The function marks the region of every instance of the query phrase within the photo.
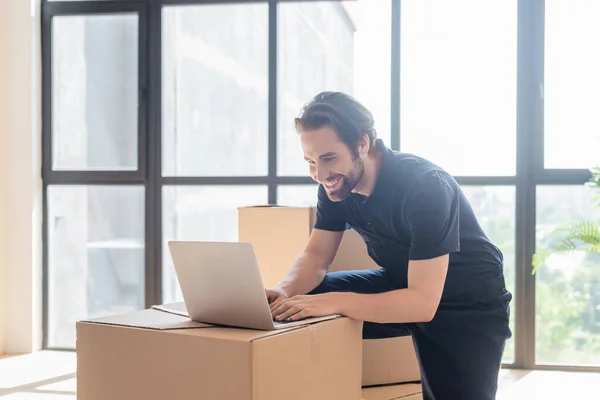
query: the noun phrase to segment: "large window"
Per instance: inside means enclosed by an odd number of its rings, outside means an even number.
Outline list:
[[[48,345],[59,347],[70,347],[75,341],[75,331],[72,324],[78,319],[134,310],[144,307],[144,188],[140,185],[52,185],[47,188],[48,272],[48,311],[52,316],[47,327]]]
[[[533,276],[532,257],[554,243],[551,232],[564,224],[600,218],[600,210],[592,207],[592,189],[584,187],[591,167],[599,165],[600,127],[598,98],[600,59],[594,49],[600,46],[600,7],[592,0],[423,0],[293,1],[289,0],[223,1],[121,0],[113,1],[43,1],[43,162],[44,200],[44,348],[74,348],[76,320],[144,308],[154,304],[182,299],[166,244],[173,239],[237,240],[237,207],[254,204],[316,205],[316,185],[309,176],[293,121],[306,101],[321,90],[340,90],[355,96],[373,112],[379,137],[391,148],[433,160],[456,177],[489,237],[504,253],[507,287],[513,294],[510,323],[513,334],[505,349],[504,363],[521,368],[560,368],[600,370],[600,258],[578,251],[548,257]]]
[[[599,46],[600,30],[600,2],[587,0],[554,0],[546,2],[545,47],[545,79],[544,90],[545,112],[544,163],[546,168],[562,168],[566,169],[587,168],[594,164],[600,164],[598,152],[600,144],[600,98],[597,94],[600,90],[600,52],[591,50]]]
[[[145,53],[144,30],[145,21],[141,7],[124,5],[110,12],[77,13],[67,7],[64,12],[49,19],[46,9],[44,36],[44,118],[45,254],[45,310],[44,339],[48,347],[69,348],[75,345],[75,322],[81,318],[96,317],[143,308],[146,304],[146,271],[145,254],[148,241],[145,230],[147,190],[143,174],[147,152],[144,142],[143,99],[140,95],[145,69],[139,61]]]
[[[138,62],[139,19],[136,13],[115,13],[111,14],[59,16],[53,18],[51,63],[52,73],[52,170],[136,170],[138,165],[137,149],[138,119]]]
[[[376,128],[382,139],[389,145],[390,135],[390,53],[391,33],[390,22],[391,2],[362,0],[357,2],[318,1],[300,2],[283,2],[278,6],[277,51],[277,121],[277,174],[284,176],[307,176],[308,168],[303,156],[298,136],[294,132],[293,119],[298,115],[299,109],[310,97],[323,90],[334,90],[346,92],[357,97],[371,110],[376,120]]]
[[[586,253],[579,250],[567,253],[556,253],[549,256],[537,275],[536,288],[536,360],[542,363],[555,364],[600,365],[600,254]],[[600,208],[594,208],[594,194],[591,188],[581,187],[543,185],[537,187],[537,224],[536,238],[540,249],[546,248],[562,236],[551,235],[558,228],[568,225],[566,222],[600,221]]]
[[[452,174],[461,176],[514,175],[516,171],[516,132],[517,0],[499,0],[487,1],[465,0],[402,1],[401,20],[401,108],[401,150],[421,155],[442,166]]]
[[[266,176],[268,170],[268,7],[266,3],[247,4],[167,6],[162,9],[162,169],[163,176]]]

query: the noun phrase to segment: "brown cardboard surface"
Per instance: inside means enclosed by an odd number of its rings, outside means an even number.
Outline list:
[[[362,370],[361,337],[362,328],[356,329],[346,317],[336,330],[322,323],[312,325],[306,329],[302,329],[256,342],[254,364],[254,370],[257,377],[254,394],[256,399],[361,399],[361,374]],[[346,366],[342,363],[341,359],[345,359]]]
[[[363,386],[386,384],[400,382],[417,382],[421,380],[420,371],[416,354],[411,336],[382,339],[363,340]]]
[[[165,328],[165,324],[154,323],[153,319],[161,320],[165,315],[179,319],[183,317],[154,309],[124,315],[77,323],[78,400],[95,399],[217,399],[268,400],[283,399],[298,400],[318,398],[325,392],[328,399],[361,399],[360,377],[362,369],[361,344],[362,323],[348,318],[340,318],[283,330],[271,331],[218,327],[209,327],[185,329]],[[142,321],[149,327],[135,326],[135,321]]]
[[[169,313],[188,318],[189,316],[185,303],[186,302],[179,302],[175,303],[170,303],[156,306],[152,306],[152,309],[159,310],[164,312]],[[328,316],[319,317],[317,318],[323,320],[343,317],[340,315],[330,315]],[[283,330],[281,329],[293,329],[296,327],[290,327],[288,328],[281,328],[272,332],[265,332],[262,334],[267,335],[274,334]],[[306,324],[311,324],[318,321],[316,319],[306,320]],[[218,325],[214,325],[204,324],[204,325],[212,327],[219,327]],[[258,335],[260,331],[256,331]]]
[[[268,288],[275,286],[287,272],[295,260],[303,250],[313,226],[314,214],[310,208],[302,207],[270,207],[261,206],[257,207],[241,207],[238,212],[238,237],[240,242],[249,242],[253,244],[264,285]],[[286,224],[285,235],[282,236],[283,230],[281,224]],[[280,229],[268,229],[275,226]]]
[[[304,249],[313,227],[316,216],[316,207],[251,206],[253,207],[239,207],[238,212],[238,241],[252,243],[265,287],[273,287],[285,276],[296,259]],[[360,236],[354,230],[346,230],[336,256],[330,267],[330,271],[376,269],[380,268],[368,255],[366,245]]]
[[[95,323],[136,327],[161,330],[177,329],[192,328],[203,328],[213,326],[208,324],[192,321],[189,318],[151,309],[144,310],[94,319]],[[88,322],[84,320],[83,322]]]
[[[312,230],[316,216],[316,207],[290,207],[270,205],[244,207],[238,208],[238,241],[251,243],[254,248],[264,284],[267,288],[276,285],[287,273],[299,254],[303,251]],[[364,341],[363,352],[363,375],[362,382],[364,386],[419,381],[420,372],[411,337],[400,337],[396,338]],[[358,233],[352,230],[346,230],[336,256],[330,267],[330,271],[374,269],[380,268],[368,254],[366,245]]]
[[[422,393],[422,388],[420,384],[412,384],[400,384],[363,388],[361,396],[363,400],[394,400],[398,399],[409,400],[414,400],[422,398],[421,391]]]

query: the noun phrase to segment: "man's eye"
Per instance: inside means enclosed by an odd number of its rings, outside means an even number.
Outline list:
[[[334,160],[336,158],[334,157],[328,157],[323,160],[329,162]]]

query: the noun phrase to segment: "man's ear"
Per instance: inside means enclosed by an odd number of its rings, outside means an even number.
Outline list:
[[[359,150],[359,154],[364,155],[369,154],[371,145],[369,137],[367,134],[363,134],[360,139],[358,145]]]

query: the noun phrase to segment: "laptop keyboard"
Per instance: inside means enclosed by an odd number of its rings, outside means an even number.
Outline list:
[[[275,326],[285,325],[293,322],[296,322],[289,319],[285,319],[287,320],[279,321],[273,321]]]

